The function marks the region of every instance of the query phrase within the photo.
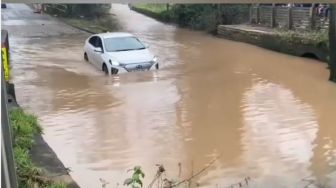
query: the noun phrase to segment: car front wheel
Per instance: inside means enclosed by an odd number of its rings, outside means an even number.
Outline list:
[[[88,58],[87,53],[84,53],[84,60],[87,61],[88,61]]]
[[[102,69],[106,76],[107,74],[108,76],[108,70],[106,65],[104,64],[102,68]]]

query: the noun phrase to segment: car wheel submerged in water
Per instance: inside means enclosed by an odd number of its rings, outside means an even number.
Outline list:
[[[119,33],[106,33],[96,34],[89,37],[86,41],[84,47],[84,59],[89,62],[95,66],[100,70],[102,70],[107,74],[113,74],[111,75],[122,73],[138,71],[142,71],[155,70],[159,69],[158,59],[148,49],[140,40],[131,34],[127,33]]]
[[[109,74],[106,64],[103,64],[102,70],[107,76]]]
[[[88,58],[86,51],[84,54],[84,59],[85,61],[89,61]]]

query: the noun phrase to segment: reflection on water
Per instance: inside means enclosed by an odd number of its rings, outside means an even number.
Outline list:
[[[178,163],[182,166],[181,179],[188,177],[202,168],[217,156],[222,155],[210,168],[194,180],[192,185],[203,187],[223,187],[239,181],[248,176],[252,178],[250,187],[303,187],[307,184],[301,179],[307,177],[326,183],[330,187],[336,187],[335,176],[336,152],[335,148],[336,130],[334,126],[336,119],[336,85],[326,82],[329,73],[324,64],[316,61],[280,54],[249,45],[216,38],[203,33],[186,30],[163,24],[134,12],[128,10],[127,5],[113,5],[112,12],[116,14],[125,31],[131,32],[150,45],[150,49],[159,57],[162,69],[158,71],[133,73],[107,77],[90,65],[82,60],[82,47],[87,34],[32,37],[12,36],[11,41],[13,66],[12,73],[16,87],[19,103],[26,109],[37,114],[44,129],[44,137],[65,165],[73,170],[72,175],[82,187],[100,187],[99,177],[111,183],[106,187],[115,187],[129,175],[126,170],[140,164],[146,173],[146,185],[150,182],[156,171],[155,164],[163,164],[167,170],[166,177],[178,179],[179,171]]]
[[[310,106],[295,98],[290,90],[278,85],[264,81],[260,81],[251,88],[247,90],[243,99],[243,105],[244,123],[242,139],[244,150],[242,157],[244,169],[257,178],[260,187],[266,182],[273,185],[272,187],[286,187],[286,185],[298,186],[300,179],[311,176],[312,172],[309,168],[311,159],[313,155],[314,142],[318,128],[318,124],[313,111]]]

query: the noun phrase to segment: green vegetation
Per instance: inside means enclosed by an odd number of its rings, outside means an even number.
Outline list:
[[[191,27],[189,28],[211,31],[216,30],[217,24],[237,24],[242,23],[248,21],[249,11],[249,5],[241,5],[237,4],[233,5],[223,4],[195,4],[185,5],[181,4],[179,5],[174,5],[171,10],[172,14],[171,13],[172,20],[182,26]]]
[[[163,21],[177,23],[179,26],[186,27],[198,30],[215,31],[218,24],[237,24],[242,23],[248,21],[249,13],[249,5],[241,5],[237,4],[233,5],[217,4],[176,4],[168,6],[165,4],[135,4],[130,7],[134,10],[147,15]]]
[[[165,4],[137,4],[135,5],[131,5],[131,9],[132,9],[140,13],[144,14],[161,21],[168,22],[169,22],[171,18],[170,17],[169,5]]]
[[[87,31],[91,33],[98,33],[117,30],[119,28],[117,21],[109,12],[111,5],[109,4],[46,4],[46,12],[51,15],[60,17],[61,20],[70,25]]]
[[[109,4],[45,4],[47,13],[64,17],[82,17],[80,16],[89,17],[99,17],[103,15],[107,14],[111,7],[111,5]]]
[[[167,11],[168,9],[169,11],[169,5],[165,4],[138,4],[134,6],[140,9],[144,9],[149,10],[149,11],[157,14],[161,14]]]
[[[135,166],[133,169],[133,173],[131,178],[127,178],[124,182],[124,185],[131,186],[133,188],[138,188],[143,187],[143,184],[141,178],[144,178],[145,176],[144,172],[142,171],[140,166]]]
[[[288,41],[292,42],[296,44],[311,45],[320,48],[325,48],[325,49],[329,48],[329,41],[328,32],[323,30],[319,31],[301,32],[286,30],[277,30],[276,33],[279,37],[281,40]]]
[[[76,18],[61,18],[61,20],[70,25],[74,27],[80,28],[85,30],[91,33],[100,33],[110,31],[114,31],[118,29],[119,27],[116,20],[113,17],[109,16],[104,16],[98,19],[94,19]]]
[[[336,4],[331,4],[330,7],[330,13],[329,36],[329,44],[330,48],[329,50],[330,54],[330,58],[329,63],[330,73],[329,80],[335,82],[336,82],[336,43]]]
[[[132,188],[139,188],[146,187],[151,188],[155,187],[160,188],[172,188],[176,187],[177,188],[198,187],[199,183],[198,182],[194,182],[193,179],[208,170],[220,156],[218,156],[205,166],[197,171],[196,173],[193,173],[193,169],[190,177],[183,179],[181,179],[181,175],[182,165],[183,164],[179,163],[179,173],[178,177],[175,178],[177,179],[172,179],[167,176],[166,175],[166,170],[163,165],[159,164],[156,165],[157,167],[156,175],[154,177],[147,186],[143,186],[143,180],[145,177],[145,175],[140,166],[136,166],[132,169],[128,170],[129,171],[133,171],[132,177],[125,179],[123,184]],[[250,176],[246,177],[240,181],[224,187],[239,187],[248,186],[248,185],[251,180]],[[102,187],[106,187],[104,183]]]
[[[56,184],[47,178],[43,176],[42,170],[36,167],[33,163],[30,156],[29,152],[32,147],[34,143],[34,134],[42,134],[42,130],[37,122],[37,118],[34,115],[26,114],[22,109],[16,108],[10,111],[10,122],[12,129],[13,147],[14,153],[14,157],[18,182],[20,188],[28,188],[37,186],[47,188],[66,188],[66,186],[62,184]]]

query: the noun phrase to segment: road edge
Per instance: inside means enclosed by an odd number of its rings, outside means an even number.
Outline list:
[[[85,32],[92,34],[96,34],[96,32],[91,31],[91,30],[80,27],[70,23],[65,20],[66,19],[61,18],[57,18],[58,20],[69,26]]]
[[[76,181],[72,178],[70,174],[69,175],[70,170],[64,166],[62,162],[46,141],[45,141],[43,137],[43,133],[34,135],[34,143],[29,153],[29,154],[34,165],[35,165],[43,171],[43,175],[47,178],[57,183],[61,183],[65,184],[68,188],[80,188]],[[8,99],[7,103],[9,111],[16,108],[22,109],[25,111],[20,105],[17,101],[15,91],[15,83],[9,82],[7,86],[7,93]],[[27,6],[33,10],[31,6],[29,5]]]
[[[70,170],[64,166],[64,165],[61,161],[56,154],[42,136],[43,132],[42,134],[36,134],[34,138],[34,143],[29,153],[34,164],[43,171],[44,175],[48,178],[58,183],[64,183],[67,187],[72,188],[80,188],[76,181],[75,182],[69,173]],[[9,110],[16,108],[23,109],[18,103],[12,93],[8,95],[8,106]]]

